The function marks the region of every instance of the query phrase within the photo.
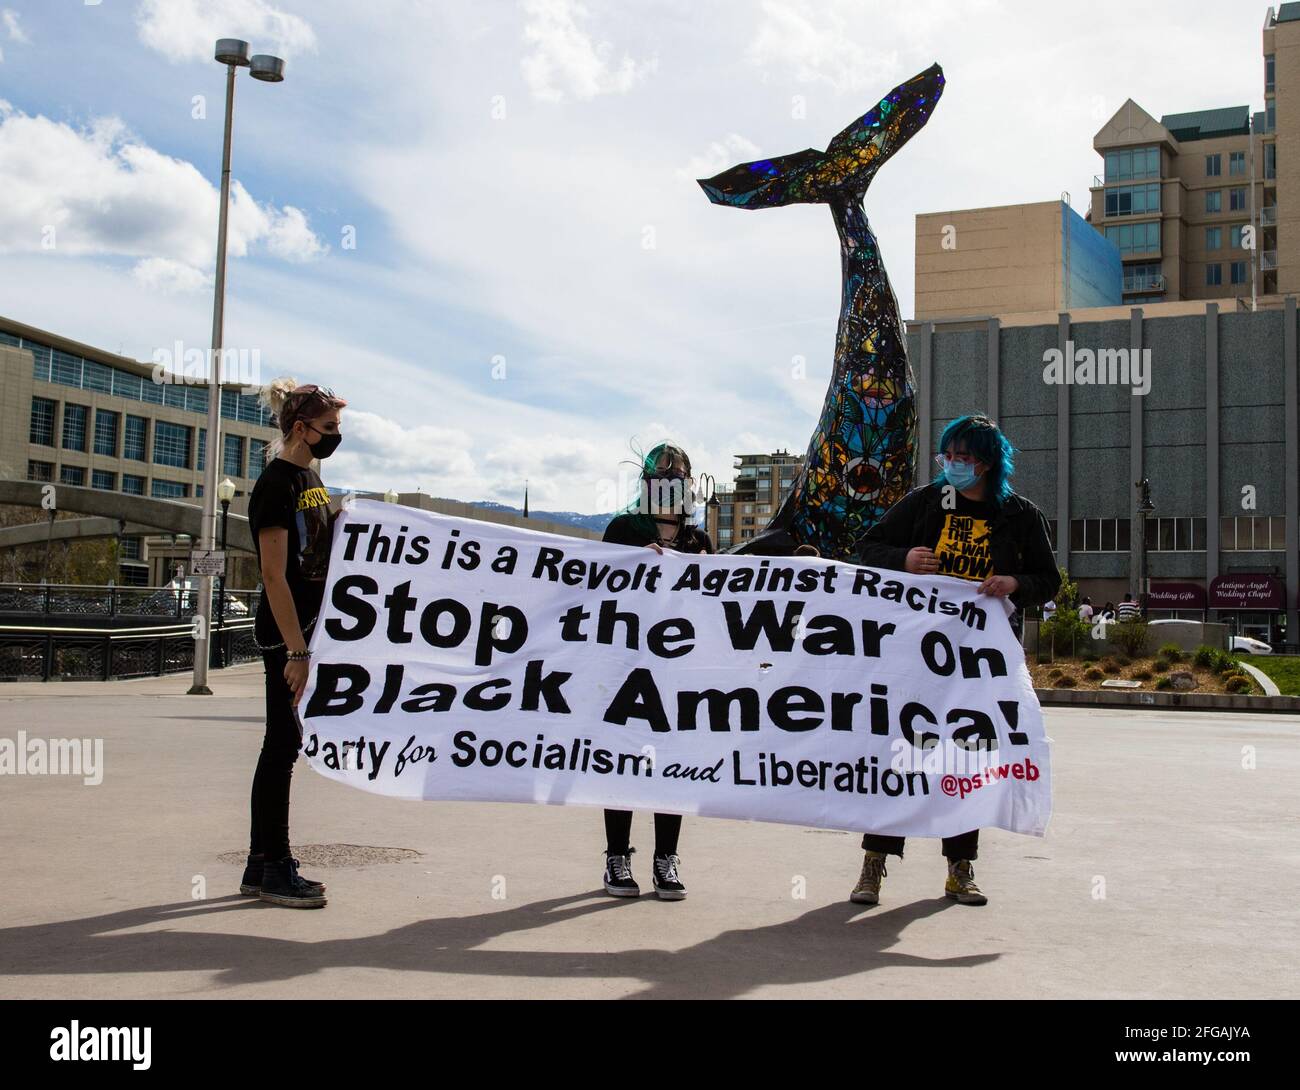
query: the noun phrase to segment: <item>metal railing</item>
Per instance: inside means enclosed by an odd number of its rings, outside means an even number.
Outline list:
[[[1277,205],[1272,205],[1263,207],[1259,210],[1260,224],[1266,227],[1277,225]]]
[[[1277,251],[1260,251],[1260,267],[1264,270],[1274,270],[1278,268]]]
[[[194,616],[198,595],[193,588],[104,586],[72,584],[0,583],[0,616],[7,614],[117,618],[184,618]],[[224,596],[224,614],[227,622],[253,617],[262,592],[227,590]],[[213,612],[219,605],[214,589]]]
[[[98,680],[103,681],[187,672],[193,668],[195,642],[191,624],[183,624],[121,630],[111,630],[9,625],[0,624],[0,681]],[[261,658],[254,640],[252,619],[241,619],[211,632],[211,666],[232,665]]]

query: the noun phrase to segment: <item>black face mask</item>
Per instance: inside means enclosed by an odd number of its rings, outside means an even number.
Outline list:
[[[322,433],[321,437],[317,442],[307,444],[314,458],[324,459],[329,457],[338,447],[342,440],[342,433]]]

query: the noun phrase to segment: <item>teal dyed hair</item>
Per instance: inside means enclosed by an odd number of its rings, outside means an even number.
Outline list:
[[[689,479],[693,473],[689,457],[683,449],[666,441],[655,446],[643,455],[638,454],[639,471],[637,493],[624,508],[622,513],[637,515],[648,518],[642,508],[645,492],[642,482],[680,463]]]
[[[972,414],[953,419],[944,429],[938,443],[937,454],[944,454],[952,447],[964,446],[969,453],[986,464],[987,497],[994,506],[1000,506],[1012,493],[1010,479],[1014,473],[1014,449],[996,423],[984,414]],[[941,471],[932,482],[937,485],[945,483],[946,477]]]

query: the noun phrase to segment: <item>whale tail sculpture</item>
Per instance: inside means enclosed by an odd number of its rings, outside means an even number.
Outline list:
[[[897,304],[861,202],[877,169],[926,123],[945,86],[942,71],[937,63],[888,93],[874,108],[836,135],[823,153],[814,149],[740,165],[699,183],[712,202],[748,209],[803,203],[828,203],[841,241],[842,295],[833,371],[818,425],[808,448],[804,470],[764,532],[730,551],[745,553],[789,553],[802,544],[816,547],[824,557],[854,560],[866,531],[912,487],[916,458],[914,386],[906,352],[906,339]]]

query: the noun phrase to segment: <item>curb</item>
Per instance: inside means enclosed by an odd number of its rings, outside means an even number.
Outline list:
[[[1122,706],[1148,708],[1176,708],[1182,710],[1224,710],[1258,712],[1285,712],[1300,713],[1300,696],[1251,696],[1243,694],[1207,694],[1158,691],[1130,691],[1047,689],[1034,688],[1041,705],[1077,705]]]

